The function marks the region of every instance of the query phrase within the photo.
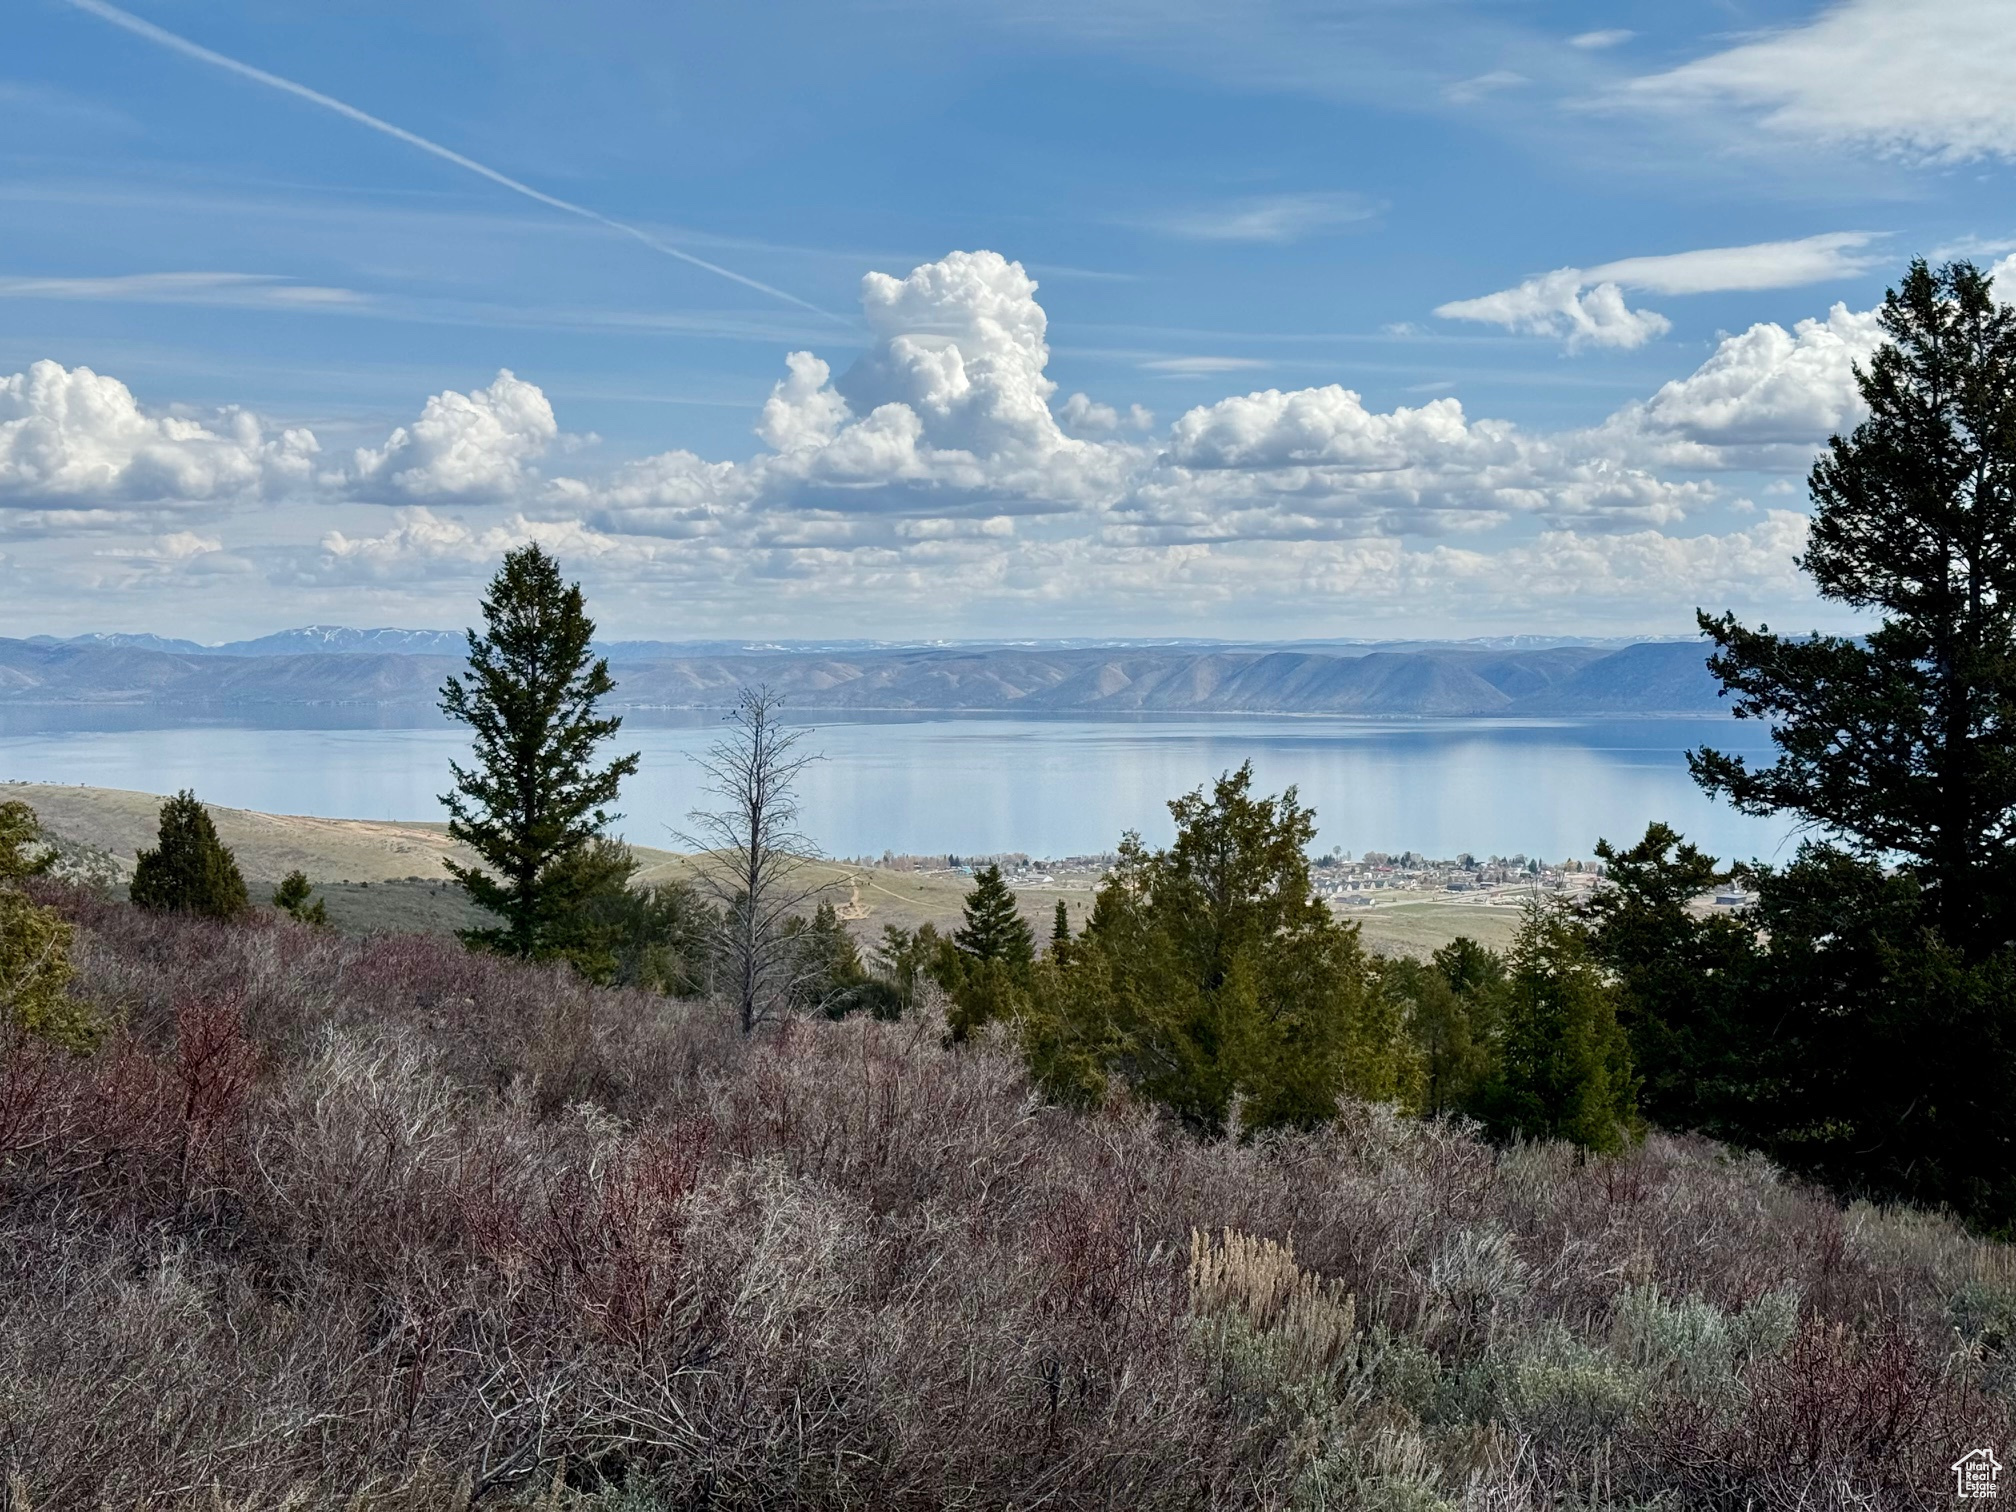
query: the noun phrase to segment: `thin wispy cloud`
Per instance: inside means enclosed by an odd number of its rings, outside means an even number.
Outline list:
[[[65,128],[110,131],[124,134],[139,131],[139,125],[132,117],[111,106],[53,87],[14,80],[0,80],[0,114],[33,117]]]
[[[1455,104],[1470,104],[1494,94],[1524,86],[1532,82],[1527,76],[1514,71],[1500,69],[1455,82],[1445,87],[1443,93],[1447,100]]]
[[[305,309],[344,308],[368,303],[365,295],[345,288],[301,284],[279,276],[238,272],[163,272],[95,277],[13,277],[0,275],[0,298],[150,303],[189,303]]]
[[[219,53],[100,0],[64,0],[69,5],[160,46],[308,102],[399,141],[536,202],[625,235],[656,252],[767,295],[840,322],[839,317],[798,296],[682,250],[640,228],[540,190],[443,145],[299,83]]]
[[[1197,355],[1148,360],[1139,364],[1140,370],[1172,376],[1198,376],[1254,370],[1273,365],[1261,359],[1223,356]]]
[[[1605,50],[1624,44],[1637,35],[1633,31],[1621,29],[1599,29],[1578,34],[1569,38],[1569,45],[1580,50],[1591,51]]]
[[[1798,141],[1867,147],[1902,158],[1954,162],[1987,157],[2016,158],[2016,37],[2006,0],[1842,0],[1807,23],[1758,36],[1673,69],[1625,83],[1612,98],[1624,103],[1686,114],[1730,108],[1752,117],[1768,132]]]
[[[1874,248],[1885,234],[1865,231],[1843,231],[1796,239],[1615,260],[1583,271],[1589,283],[1611,282],[1646,292],[1674,295],[1787,288],[1860,275],[1885,260]]]
[[[1282,243],[1376,219],[1383,206],[1366,196],[1346,191],[1327,191],[1249,197],[1214,205],[1193,207],[1142,218],[1135,223],[1172,236],[1205,241]]]

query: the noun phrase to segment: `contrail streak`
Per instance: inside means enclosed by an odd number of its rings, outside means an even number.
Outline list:
[[[636,227],[536,189],[449,148],[311,88],[211,50],[101,0],[65,0],[70,5],[161,46],[309,102],[475,174],[531,200],[626,235],[657,252],[801,308],[845,324],[842,318],[797,296],[681,250]]]

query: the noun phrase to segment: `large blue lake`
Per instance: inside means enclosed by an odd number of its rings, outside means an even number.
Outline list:
[[[802,780],[804,829],[832,855],[1022,852],[1054,856],[1107,851],[1129,827],[1155,842],[1170,835],[1165,801],[1250,758],[1263,789],[1296,785],[1318,814],[1320,849],[1588,857],[1598,838],[1635,839],[1651,819],[1665,819],[1720,857],[1787,855],[1788,825],[1748,818],[1702,796],[1687,775],[1684,752],[1702,744],[1765,756],[1769,735],[1760,724],[1719,719],[1552,721],[1195,717],[1084,720],[983,716],[805,716],[805,748],[824,754]],[[167,792],[191,786],[206,800],[235,807],[336,817],[437,819],[449,761],[466,749],[460,730],[423,715],[384,723],[376,714],[317,710],[285,721],[166,716],[159,710],[0,709],[0,777]],[[669,845],[686,812],[703,801],[691,758],[721,733],[718,716],[656,713],[629,715],[621,747],[642,752],[641,772],[624,790],[622,831],[639,844]]]

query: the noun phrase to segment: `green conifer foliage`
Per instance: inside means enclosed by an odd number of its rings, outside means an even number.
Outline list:
[[[325,902],[318,898],[310,903],[313,885],[303,871],[296,870],[288,873],[274,891],[272,901],[276,908],[303,923],[320,926],[328,923]]]
[[[1953,1206],[1987,1228],[2016,1229],[2016,309],[1999,299],[1991,273],[1963,260],[1935,270],[1919,260],[1885,299],[1879,316],[1886,340],[1856,374],[1867,418],[1830,443],[1809,477],[1814,519],[1802,565],[1823,598],[1878,621],[1865,635],[1784,635],[1703,614],[1700,623],[1717,648],[1711,662],[1739,717],[1768,719],[1777,760],[1765,765],[1709,749],[1690,756],[1696,780],[1749,813],[1795,816],[1813,836],[1788,864],[1744,868],[1756,898],[1743,945],[1752,956],[1733,983],[1706,976],[1723,944],[1663,905],[1661,888],[1687,885],[1685,859],[1644,856],[1617,909],[1597,922],[1599,948],[1625,978],[1639,1009],[1654,1004],[1663,1038],[1648,1045],[1648,1112],[1754,1142],[1785,1163],[1861,1193]]]
[[[1637,1135],[1640,1128],[1628,1042],[1617,1018],[1617,994],[1588,954],[1584,934],[1561,910],[1536,906],[1529,911],[1512,950],[1504,989],[1502,1043],[1497,1074],[1479,1098],[1479,1113],[1498,1137],[1561,1138],[1594,1152],[1616,1151]]]
[[[983,1024],[1013,1014],[1029,981],[1036,956],[1034,932],[1022,917],[1017,900],[995,864],[975,873],[976,886],[966,897],[963,924],[951,937],[952,950],[942,953],[931,969],[952,1000],[947,1021],[953,1040],[963,1040]]]
[[[952,937],[956,947],[974,962],[998,962],[1012,970],[1026,969],[1035,959],[1034,931],[1022,917],[1015,896],[996,865],[989,865],[975,874],[976,886],[965,899],[964,922]]]
[[[52,851],[37,849],[42,836],[33,809],[17,800],[0,803],[0,1022],[75,1049],[88,1049],[101,1035],[105,1024],[95,1012],[70,996],[72,929],[54,910],[34,903],[18,886],[24,879],[47,872],[55,857]]]
[[[16,799],[0,803],[0,885],[47,872],[54,863],[56,853],[41,845],[42,837],[37,816],[29,805]]]
[[[1169,805],[1179,832],[1170,849],[1151,852],[1133,835],[1122,842],[1120,863],[1099,890],[1091,919],[1063,961],[1039,965],[1020,1015],[1026,1049],[1039,1079],[1060,1098],[1097,1097],[1115,1077],[1207,1133],[1227,1128],[1236,1101],[1243,1129],[1316,1125],[1330,1119],[1343,1092],[1411,1105],[1419,1094],[1420,1064],[1403,1032],[1405,1007],[1371,991],[1355,925],[1339,921],[1313,889],[1306,849],[1316,830],[1292,789],[1280,797],[1255,797],[1249,765]]]
[[[71,998],[68,988],[75,974],[70,959],[74,930],[52,909],[40,906],[14,887],[0,885],[0,1021],[74,1049],[88,1049],[103,1033],[103,1022],[88,1006]]]
[[[1754,916],[1724,911],[1705,915],[1693,905],[1701,896],[1731,884],[1731,874],[1665,824],[1653,823],[1636,845],[1622,849],[1600,841],[1596,852],[1606,865],[1606,881],[1579,908],[1593,958],[1613,974],[1621,991],[1620,1012],[1641,1081],[1640,1102],[1646,1117],[1665,1128],[1705,1128],[1725,1137],[1733,1131],[1731,1101],[1746,1095],[1756,1074],[1755,1048],[1744,1033],[1756,987],[1758,945]]]
[[[468,631],[469,672],[444,684],[441,709],[472,729],[474,765],[450,764],[456,787],[441,800],[450,814],[449,834],[475,850],[487,866],[447,865],[475,903],[501,918],[499,927],[464,932],[468,943],[529,958],[564,953],[569,914],[609,887],[623,857],[591,847],[616,816],[606,810],[639,761],[635,753],[597,767],[595,749],[618,732],[621,719],[596,715],[597,704],[616,686],[605,662],[589,652],[594,632],[579,585],[564,583],[558,563],[535,544],[508,552],[482,603],[486,632]]]
[[[957,963],[958,952],[948,939],[940,935],[935,926],[927,922],[912,930],[891,924],[884,926],[881,939],[873,949],[873,960],[878,979],[888,984],[895,994],[896,1011],[898,1015],[914,1006],[919,983],[928,980],[955,980],[955,973],[947,970],[948,962]]]
[[[186,790],[167,800],[161,808],[156,849],[140,852],[128,895],[136,905],[155,910],[190,913],[220,919],[235,918],[249,908],[248,890],[231,851],[222,844],[206,809],[192,792]]]
[[[1749,813],[1795,813],[1869,859],[1899,857],[1920,883],[1939,934],[1971,966],[2016,939],[2016,308],[1998,302],[1989,274],[1965,261],[1934,271],[1918,260],[1879,312],[1887,341],[1856,376],[1869,415],[1847,436],[1836,436],[1812,471],[1813,527],[1802,565],[1824,599],[1882,616],[1866,636],[1783,636],[1702,614],[1699,623],[1718,648],[1711,663],[1741,716],[1770,719],[1779,759],[1761,769],[1729,754],[1704,749],[1690,757],[1697,780]]]
[[[1048,952],[1052,958],[1061,958],[1068,949],[1072,937],[1067,905],[1060,897],[1055,904],[1052,929],[1048,946]]]

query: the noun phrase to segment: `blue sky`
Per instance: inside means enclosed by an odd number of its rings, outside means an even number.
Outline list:
[[[502,548],[540,538],[583,576],[610,631],[665,636],[1676,633],[1697,603],[1797,623],[1836,623],[1794,573],[1813,449],[1857,414],[1849,369],[1875,339],[1868,313],[1908,257],[1963,252],[1996,263],[2016,247],[2009,160],[2016,152],[2016,15],[1988,0],[1751,5],[953,0],[683,7],[631,3],[407,5],[21,0],[0,65],[0,634],[134,628],[220,638],[301,622],[459,624]],[[435,151],[244,72],[249,67],[415,135]]]

